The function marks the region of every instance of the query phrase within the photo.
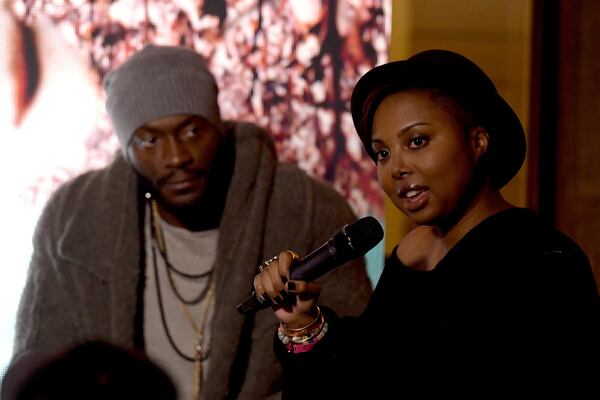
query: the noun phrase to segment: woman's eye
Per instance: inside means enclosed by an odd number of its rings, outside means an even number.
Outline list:
[[[409,148],[418,148],[422,147],[427,143],[428,139],[426,137],[420,136],[416,136],[418,137],[411,138],[409,142]]]
[[[381,149],[379,150],[375,150],[376,159],[377,161],[381,161],[385,159],[389,156],[389,152],[385,149]]]

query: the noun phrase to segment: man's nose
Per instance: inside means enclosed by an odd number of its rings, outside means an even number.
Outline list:
[[[180,140],[177,136],[169,135],[165,144],[164,156],[167,166],[174,168],[177,168],[187,164],[192,161],[192,156],[186,144]]]

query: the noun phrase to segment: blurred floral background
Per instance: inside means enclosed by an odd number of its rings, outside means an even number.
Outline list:
[[[311,175],[330,182],[347,199],[357,214],[383,217],[383,200],[376,184],[374,166],[363,150],[354,130],[349,111],[350,93],[357,79],[370,68],[387,60],[389,36],[389,0],[45,0],[0,0],[0,133],[3,151],[0,163],[0,180],[5,186],[0,201],[0,234],[5,266],[1,268],[0,289],[5,306],[0,313],[0,369],[6,365],[10,356],[15,313],[31,251],[31,238],[38,215],[49,196],[60,184],[88,169],[99,168],[110,162],[118,146],[104,109],[104,96],[101,86],[102,77],[148,43],[179,45],[192,48],[206,57],[220,87],[219,101],[224,118],[251,121],[267,128],[275,140],[280,160],[296,163]]]
[[[292,0],[286,1],[234,0],[149,0],[41,1],[5,1],[2,20],[3,62],[8,64],[3,78],[12,88],[12,107],[7,107],[0,115],[21,135],[44,135],[42,153],[47,153],[47,145],[61,153],[67,148],[76,146],[67,158],[55,157],[56,165],[48,165],[57,154],[36,154],[36,164],[44,169],[29,185],[27,199],[32,202],[44,201],[57,184],[85,169],[103,166],[111,158],[117,145],[103,108],[102,77],[147,43],[179,45],[192,48],[206,57],[220,87],[219,100],[224,118],[255,122],[272,132],[281,159],[296,163],[311,174],[331,182],[349,201],[359,215],[380,214],[382,201],[373,178],[374,169],[355,135],[349,112],[349,99],[353,85],[364,72],[387,59],[386,8],[383,0]]]

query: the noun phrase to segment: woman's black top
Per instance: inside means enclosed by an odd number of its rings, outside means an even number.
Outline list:
[[[331,310],[327,310],[330,328],[324,339],[308,353],[291,354],[275,339],[275,347],[285,371],[285,399],[330,398],[423,398],[442,393],[476,397],[549,392],[555,389],[583,390],[586,385],[600,385],[599,363],[600,331],[600,300],[588,259],[574,242],[559,232],[543,225],[534,213],[528,209],[514,208],[496,214],[483,221],[462,238],[431,271],[418,271],[405,267],[394,254],[388,260],[366,311],[358,318],[338,318]]]

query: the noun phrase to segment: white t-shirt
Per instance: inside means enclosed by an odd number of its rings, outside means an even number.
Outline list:
[[[193,359],[195,354],[196,334],[177,297],[167,275],[167,266],[151,236],[150,223],[150,207],[146,207],[145,224],[146,278],[144,296],[144,334],[146,351],[151,360],[164,369],[174,382],[178,392],[178,398],[184,400],[191,399],[193,394],[194,362],[182,358],[173,347],[168,338],[160,312],[155,265],[156,260],[161,302],[164,313],[166,326],[177,348],[186,356]],[[208,285],[210,284],[217,250],[218,229],[196,232],[173,226],[159,219],[163,233],[169,263],[178,271],[197,276],[193,278],[183,276],[172,269],[171,274],[179,294],[187,301],[200,297],[199,301],[187,306],[197,326],[201,325],[208,295]],[[210,303],[208,314],[202,331],[204,339],[202,343],[203,351],[202,371],[204,384],[209,366],[210,355],[210,331],[212,315],[214,311],[214,298]]]

